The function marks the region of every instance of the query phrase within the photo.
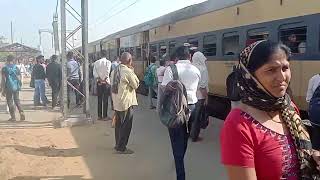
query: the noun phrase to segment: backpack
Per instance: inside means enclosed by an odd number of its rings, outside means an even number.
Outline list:
[[[18,78],[18,74],[17,76],[19,70],[18,69],[16,65],[12,65],[14,66],[7,66],[3,67],[6,69],[4,69],[6,73],[6,89],[11,91],[13,92],[20,91],[21,89],[21,82]]]
[[[150,87],[154,85],[155,81],[155,73],[153,71],[153,67],[156,65],[154,64],[153,64],[149,66],[148,67],[145,73],[144,78],[144,82],[146,86]]]
[[[173,80],[168,83],[165,88],[161,97],[160,102],[159,112],[160,120],[166,127],[171,128],[175,128],[179,126],[179,125],[186,124],[189,119],[190,115],[190,110],[188,109],[187,94],[185,86],[183,85],[179,79],[177,69],[178,68],[174,65],[170,65],[173,75]]]
[[[242,98],[240,98],[239,90],[237,86],[237,78],[236,67],[234,67],[233,70],[228,76],[226,80],[227,93],[227,97],[232,101],[238,101]]]

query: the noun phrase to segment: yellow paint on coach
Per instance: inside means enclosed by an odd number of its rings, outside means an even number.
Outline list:
[[[306,15],[320,13],[320,0],[310,0],[306,1],[300,0],[284,0],[281,6],[279,0],[254,0],[242,4],[229,7],[209,13],[188,19],[180,21],[170,25],[171,27],[169,32],[168,25],[161,26],[150,30],[150,42],[158,41],[160,40],[205,32],[212,31],[241,26],[282,19],[284,18],[301,16]],[[239,15],[237,15],[237,8],[239,8]]]

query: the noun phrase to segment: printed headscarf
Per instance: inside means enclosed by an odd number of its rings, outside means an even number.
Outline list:
[[[276,111],[280,111],[280,116],[289,130],[291,136],[294,140],[297,153],[300,164],[300,173],[299,177],[304,180],[311,179],[320,179],[319,171],[316,168],[316,163],[312,157],[312,151],[310,139],[309,135],[304,125],[303,125],[300,117],[295,110],[291,102],[290,96],[286,94],[284,97],[279,98],[275,97],[265,89],[261,83],[249,72],[248,67],[251,59],[251,55],[254,50],[260,43],[265,42],[265,40],[261,41],[258,41],[250,45],[243,50],[240,54],[239,64],[236,69],[238,82],[237,85],[239,89],[240,93],[241,100],[243,103],[263,111],[269,112]]]

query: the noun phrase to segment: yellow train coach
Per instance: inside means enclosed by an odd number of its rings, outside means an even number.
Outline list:
[[[247,45],[255,41],[263,39],[269,39],[273,41],[280,41],[287,45],[291,48],[292,54],[291,66],[292,70],[292,80],[291,87],[293,92],[294,100],[301,110],[307,110],[307,104],[305,98],[309,79],[315,74],[320,72],[320,0],[314,0],[303,1],[298,0],[240,0],[235,1],[225,1],[217,2],[207,1],[203,3],[185,8],[131,28],[110,35],[100,40],[100,49],[107,49],[110,59],[114,58],[122,52],[126,51],[131,52],[134,56],[135,70],[142,80],[144,70],[148,63],[148,55],[154,55],[160,58],[165,54],[173,50],[174,47],[187,43],[201,51],[207,56],[208,60],[207,64],[209,72],[209,87],[211,98],[224,103],[228,102],[226,95],[226,77],[232,70],[233,65],[237,62],[239,51]],[[227,112],[229,107],[223,104],[221,111]],[[96,54],[99,50],[95,48]]]

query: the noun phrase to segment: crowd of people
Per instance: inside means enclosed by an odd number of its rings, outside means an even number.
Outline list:
[[[232,108],[224,123],[221,133],[221,159],[230,180],[283,179],[296,180],[301,179],[320,179],[320,174],[320,73],[310,78],[306,99],[309,104],[309,114],[313,132],[308,132],[301,119],[298,108],[287,93],[291,79],[290,60],[291,50],[286,45],[265,40],[253,42],[239,54],[239,62],[227,80],[227,89],[228,95],[233,102]],[[188,145],[189,137],[193,143],[201,141],[200,132],[207,125],[206,107],[208,103],[208,86],[209,78],[205,55],[199,51],[190,52],[189,46],[179,46],[171,54],[161,59],[158,65],[154,56],[149,57],[150,64],[147,68],[143,80],[149,91],[148,99],[150,109],[156,109],[161,121],[168,129],[175,164],[177,180],[185,180],[184,158]],[[141,84],[134,70],[132,56],[129,52],[124,52],[112,62],[106,58],[107,52],[102,50],[100,59],[91,64],[91,70],[93,81],[91,89],[96,92],[98,101],[98,120],[112,120],[115,128],[115,152],[119,154],[131,154],[135,152],[127,147],[132,127],[134,115],[133,108],[138,105],[136,91]],[[49,101],[45,94],[45,80],[47,79],[52,89],[52,108],[59,104],[58,98],[61,86],[61,66],[57,61],[59,57],[52,55],[50,64],[44,65],[44,56],[38,56],[31,72],[31,86],[35,88],[34,95],[34,105],[47,105]],[[10,121],[16,121],[14,103],[19,111],[21,120],[26,120],[19,99],[19,92],[21,88],[21,74],[28,71],[21,68],[20,62],[15,63],[14,56],[8,56],[7,63],[2,69],[2,92],[6,97],[11,117]],[[77,105],[82,103],[80,63],[74,57],[70,51],[67,55],[67,68],[68,94],[74,91]],[[112,118],[108,116],[108,104],[109,98],[114,114]],[[70,104],[70,96],[68,96],[68,107]],[[156,96],[157,102],[153,103]]]

